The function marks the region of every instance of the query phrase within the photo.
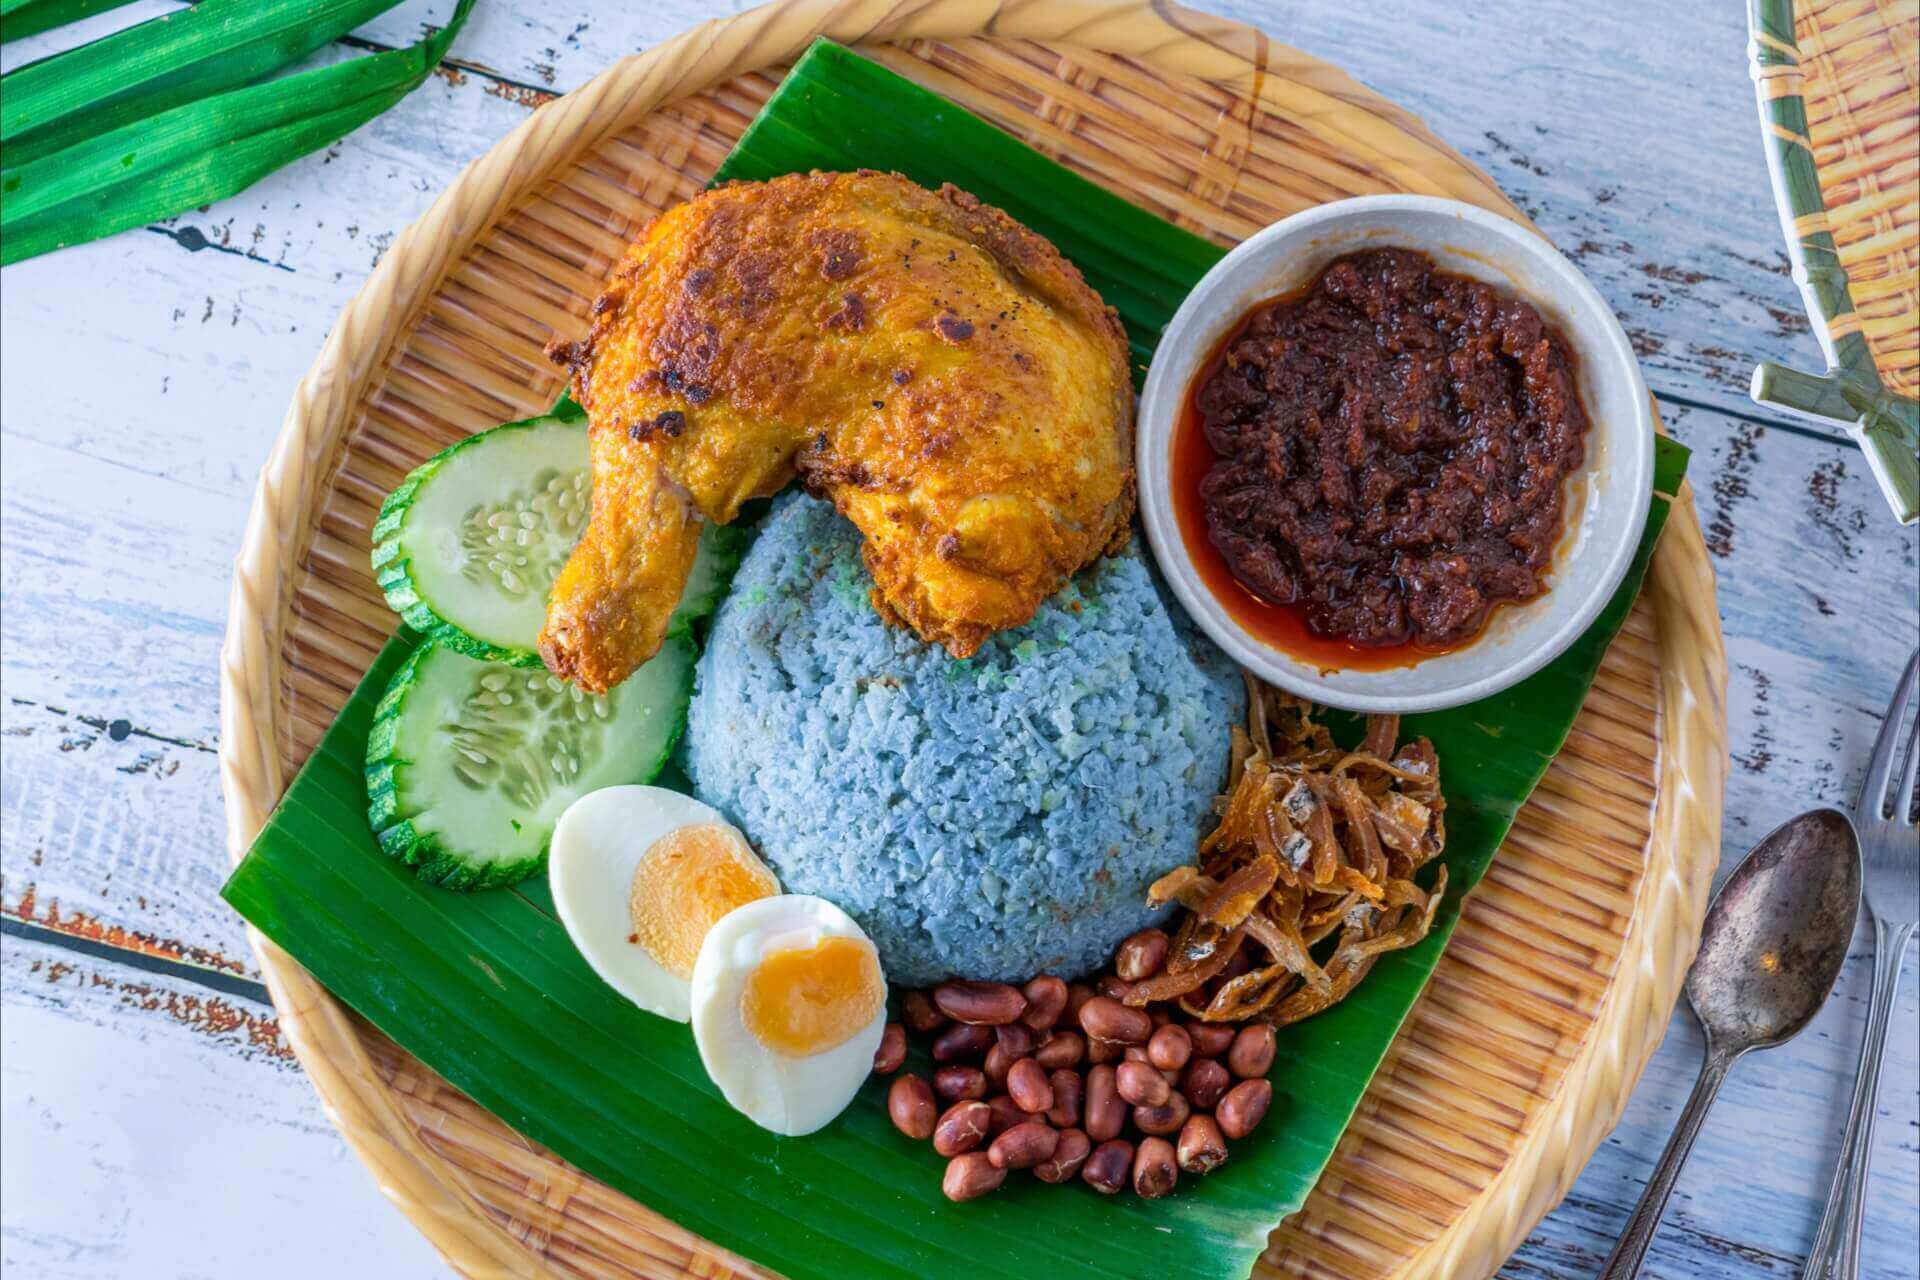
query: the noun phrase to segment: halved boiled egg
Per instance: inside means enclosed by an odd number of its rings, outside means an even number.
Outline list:
[[[599,976],[643,1009],[684,1023],[690,1016],[689,986],[702,943],[713,924],[743,904],[780,893],[778,881],[737,830],[708,805],[680,793],[653,786],[624,785],[589,792],[569,806],[556,824],[549,855],[550,886],[559,917],[579,951]]]
[[[695,965],[692,984],[693,1032],[705,1067],[730,1104],[766,1129],[782,1135],[801,1136],[823,1127],[846,1108],[870,1073],[886,1022],[886,984],[876,949],[858,924],[832,903],[809,895],[783,895],[746,903],[719,921],[708,933]]]

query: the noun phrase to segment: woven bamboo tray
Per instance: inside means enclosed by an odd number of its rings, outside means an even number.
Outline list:
[[[1920,437],[1920,0],[1749,0],[1750,64],[1756,87],[1772,184],[1797,282],[1830,369],[1815,377],[1763,363],[1756,372],[1752,396],[1762,403],[1854,426],[1898,519],[1909,523],[1920,514],[1920,472],[1913,459]]]
[[[702,26],[618,65],[534,116],[471,167],[394,247],[343,314],[297,394],[262,478],[236,569],[222,667],[222,761],[232,854],[237,860],[394,625],[367,569],[368,529],[384,492],[417,462],[465,433],[542,409],[560,389],[539,348],[552,334],[574,335],[604,274],[645,219],[700,189],[789,64],[817,34],[830,36],[947,95],[1140,205],[1227,245],[1290,211],[1347,194],[1399,190],[1454,196],[1519,217],[1491,181],[1400,110],[1334,69],[1239,25],[1163,4],[790,0]],[[1307,1206],[1275,1231],[1260,1276],[1467,1278],[1489,1274],[1565,1191],[1618,1114],[1665,1026],[1692,953],[1718,844],[1724,770],[1724,663],[1711,573],[1689,493],[1682,492],[1633,616],[1610,651],[1571,737],[1467,907],[1456,935]],[[463,1273],[477,1277],[728,1277],[766,1274],[601,1185],[515,1135],[334,1001],[289,956],[253,936],[284,1031],[343,1133],[390,1196]]]
[[[1888,388],[1907,396],[1920,395],[1920,0],[1802,0],[1794,9],[1808,131],[1829,224],[1854,303],[1856,320]]]

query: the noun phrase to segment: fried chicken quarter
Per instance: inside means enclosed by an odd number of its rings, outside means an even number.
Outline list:
[[[893,174],[811,174],[722,186],[661,214],[637,240],[593,306],[589,336],[549,347],[589,415],[593,490],[591,520],[551,594],[540,650],[550,670],[596,692],[617,684],[658,649],[690,569],[702,521],[732,522],[745,501],[775,493],[797,476],[861,530],[876,610],[962,658],[996,632],[1025,624],[1072,573],[1126,541],[1132,509],[1132,387],[1120,321],[1053,246],[1002,212],[949,185],[936,194]]]

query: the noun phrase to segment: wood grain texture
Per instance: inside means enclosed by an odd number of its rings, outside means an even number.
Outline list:
[[[218,735],[213,669],[224,616],[224,580],[256,473],[288,394],[341,304],[430,196],[550,92],[719,11],[700,0],[633,6],[495,0],[481,7],[454,52],[460,66],[354,136],[204,213],[6,270],[0,365],[0,634],[6,689],[0,792],[0,908],[150,939],[174,952],[225,957],[251,972],[238,922],[218,906],[220,805],[209,752]],[[1743,389],[1751,358],[1813,361],[1766,192],[1734,7],[1536,3],[1489,15],[1411,0],[1361,7],[1301,1],[1214,7],[1339,62],[1410,107],[1483,167],[1560,243],[1575,251],[1634,335],[1669,428],[1698,452],[1693,473],[1716,570],[1732,674],[1726,863],[1778,820],[1811,803],[1849,798],[1890,682],[1915,639],[1915,536],[1888,523],[1859,454],[1750,411]],[[1741,1063],[1682,1183],[1650,1270],[1656,1276],[1792,1275],[1819,1210],[1865,999],[1863,952],[1813,1029],[1787,1049]],[[1699,1044],[1682,1014],[1614,1135],[1504,1273],[1515,1276],[1589,1277],[1620,1227],[1692,1079]],[[1882,1102],[1868,1274],[1879,1280],[1915,1275],[1915,970],[1909,962]],[[339,1158],[310,1103],[312,1156],[287,1161],[284,1189],[254,1209],[292,1239],[307,1224],[393,1217],[361,1175],[307,1184],[293,1166]],[[6,1257],[29,1274],[117,1276],[174,1262],[155,1253],[89,1254],[68,1264],[58,1243],[32,1243],[49,1207],[5,1197]],[[130,1020],[73,1052],[100,1059],[99,1086],[133,1088],[152,1035]],[[63,1041],[9,1035],[7,1090],[70,1073],[76,1060]],[[235,1052],[207,1055],[204,1097],[245,1092],[262,1062]],[[362,35],[401,44],[448,6],[410,3]],[[1432,69],[1478,67],[1468,85],[1443,90]],[[52,46],[30,41],[0,52],[5,66]],[[200,1147],[195,1158],[212,1174],[232,1157]],[[1656,8],[1667,39],[1635,40]],[[169,7],[143,0],[127,16]]]
[[[36,1280],[84,1280],[135,1275],[225,1277],[256,1276],[269,1256],[282,1280],[328,1280],[344,1274],[411,1280],[444,1275],[444,1265],[401,1215],[378,1203],[358,1162],[335,1133],[275,1028],[271,1010],[207,992],[189,981],[137,971],[42,943],[9,938],[0,957],[0,1130],[7,1134],[0,1174],[6,1219],[0,1229],[0,1269]],[[341,1206],[341,1214],[315,1214],[325,1203]]]

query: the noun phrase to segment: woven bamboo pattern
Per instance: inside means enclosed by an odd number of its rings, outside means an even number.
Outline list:
[[[235,572],[222,666],[222,759],[232,856],[239,857],[394,625],[367,569],[368,531],[383,495],[415,463],[468,432],[542,409],[560,388],[539,350],[551,335],[574,335],[603,276],[644,220],[701,188],[789,64],[817,34],[840,40],[978,112],[1101,184],[1224,245],[1298,208],[1346,195],[1399,189],[1451,196],[1518,216],[1491,181],[1402,112],[1335,70],[1244,27],[1160,3],[792,0],[705,25],[622,63],[540,111],[467,171],[391,250],[339,322],[298,392],[263,476]],[[1259,1275],[1460,1278],[1489,1274],[1563,1192],[1617,1116],[1664,1027],[1692,952],[1718,847],[1724,761],[1724,663],[1710,570],[1689,494],[1680,495],[1636,613],[1612,648],[1568,743],[1467,907],[1457,935],[1306,1209],[1276,1231]],[[282,1026],[336,1122],[387,1192],[463,1273],[477,1277],[759,1277],[766,1274],[574,1170],[520,1138],[337,1004],[280,950],[254,935]]]
[[[1854,303],[1856,320],[1886,386],[1905,395],[1920,394],[1920,0],[1802,0],[1794,10],[1808,132],[1827,216]]]
[[[1829,365],[1824,375],[1810,375],[1763,361],[1756,369],[1751,396],[1760,403],[1850,426],[1899,520],[1920,516],[1920,252],[1920,0],[1749,0],[1750,59],[1770,176],[1797,282]]]

